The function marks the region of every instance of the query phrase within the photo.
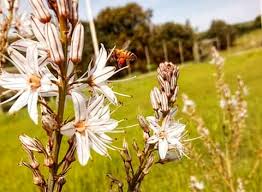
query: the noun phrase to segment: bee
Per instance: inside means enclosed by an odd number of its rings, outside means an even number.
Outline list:
[[[114,49],[111,56],[111,61],[117,62],[118,68],[122,68],[130,64],[134,64],[136,62],[137,58],[137,56],[133,53],[124,49]]]

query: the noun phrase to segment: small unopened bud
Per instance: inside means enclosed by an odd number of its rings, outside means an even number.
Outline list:
[[[155,86],[153,90],[154,92],[154,93],[157,103],[161,103],[161,94],[160,90],[156,87]]]
[[[9,0],[1,0],[4,2],[2,4],[5,9],[10,10],[11,6],[10,5],[11,2],[7,1]],[[0,9],[2,9],[2,5],[1,8]]]
[[[74,155],[76,148],[76,142],[71,140],[68,141],[68,142],[70,146],[67,152],[66,156],[66,160],[70,163],[74,161],[75,161],[75,156]]]
[[[174,103],[175,102],[177,98],[177,94],[179,89],[178,85],[175,89],[173,94],[170,100],[170,101]]]
[[[46,131],[48,135],[51,135],[53,131],[57,129],[58,127],[57,121],[56,120],[53,114],[45,113],[43,113],[42,116],[42,126]]]
[[[44,32],[44,24],[39,21],[39,19],[35,18],[37,17],[31,16],[31,24],[32,30],[37,39],[42,43],[46,41],[46,40]],[[44,46],[43,44],[42,46]]]
[[[171,79],[170,85],[170,89],[173,91],[176,87],[177,83],[177,78],[174,74]]]
[[[29,0],[30,3],[33,11],[35,15],[41,22],[46,23],[50,21],[51,17],[51,15],[50,14],[47,6],[43,0]]]
[[[48,156],[49,157],[46,157],[44,161],[44,165],[47,167],[52,167],[54,165],[54,161],[53,161],[52,157]]]
[[[45,25],[45,30],[46,38],[49,49],[51,56],[51,60],[52,58],[53,62],[59,65],[60,64],[63,62],[64,62],[64,55],[62,45],[60,40],[59,37],[58,31],[54,25],[54,24],[49,23]]]
[[[35,159],[34,161],[30,163],[31,168],[34,169],[38,169],[40,165]]]
[[[162,88],[165,86],[165,81],[162,76],[159,75],[157,76],[158,80],[159,83]]]
[[[59,177],[57,181],[57,183],[61,186],[63,186],[66,182],[65,178],[63,177]]]
[[[149,173],[150,169],[152,166],[154,162],[154,155],[151,155],[149,158],[143,171],[144,174],[147,175]]]
[[[139,148],[137,143],[134,139],[132,144],[133,146],[133,147],[137,153],[139,150]]]
[[[168,106],[168,99],[166,94],[164,93],[162,93],[161,102],[161,110],[164,112],[168,111],[169,107]]]
[[[166,97],[170,97],[171,94],[170,85],[167,81],[165,81],[164,85],[163,89],[164,87],[165,94],[168,96]]]
[[[31,138],[26,135],[23,135],[19,136],[19,138],[24,147],[30,150],[31,151],[35,151],[41,153],[45,152],[44,151],[44,148],[41,143],[41,142],[36,139]]]
[[[78,21],[79,17],[78,12],[78,0],[72,0],[70,1],[69,2],[69,17],[70,21],[74,24]]]
[[[146,119],[141,115],[137,115],[139,116],[137,118],[140,125],[144,132],[149,133],[150,132],[148,123]]]
[[[128,144],[124,138],[123,140],[123,149],[126,151],[128,151]]]
[[[68,0],[57,0],[58,9],[59,15],[61,15],[65,17],[67,17],[69,13]]]
[[[151,104],[154,110],[158,110],[159,109],[159,105],[157,101],[153,90],[152,90],[150,94],[150,96]]]
[[[17,10],[18,10],[19,6],[19,0],[15,0],[13,6],[14,9]]]
[[[38,186],[42,186],[45,182],[42,177],[43,176],[36,174],[38,175],[34,175],[33,178],[33,183]]]
[[[79,22],[75,27],[75,29],[74,29],[71,41],[70,55],[70,59],[75,63],[79,63],[82,59],[82,55],[84,44],[84,29],[83,25]]]

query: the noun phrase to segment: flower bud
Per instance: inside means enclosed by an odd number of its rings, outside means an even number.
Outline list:
[[[18,10],[19,6],[19,0],[15,0],[13,6],[15,10]]]
[[[164,112],[168,111],[169,108],[168,103],[168,99],[166,94],[164,93],[162,93],[161,102],[161,110]]]
[[[79,22],[75,27],[75,29],[74,29],[71,41],[70,55],[70,59],[75,63],[79,63],[80,62],[82,58],[82,54],[84,45],[84,29],[83,25]]]
[[[155,110],[159,109],[159,105],[155,97],[153,89],[150,94],[151,104],[154,110]]]
[[[148,123],[145,118],[141,115],[137,115],[139,116],[137,118],[140,125],[144,132],[149,133],[150,132]]]
[[[44,160],[44,165],[48,167],[52,167],[54,165],[54,161],[53,161],[52,157],[48,156],[50,157],[46,157]]]
[[[170,86],[170,87],[172,91],[174,90],[177,84],[177,76],[173,75],[171,79]]]
[[[69,20],[74,24],[78,21],[79,17],[78,12],[78,0],[73,0],[69,1]]]
[[[153,90],[154,95],[157,102],[158,103],[160,104],[161,102],[161,94],[158,88],[156,86]]]
[[[68,0],[57,0],[58,9],[59,15],[66,17],[67,17],[69,13]]]
[[[53,131],[57,129],[58,125],[56,120],[54,116],[54,114],[47,113],[43,113],[42,116],[42,127],[44,128],[48,135],[51,135]]]
[[[33,176],[33,182],[35,185],[42,186],[45,182],[42,177],[41,175],[37,174]]]
[[[175,102],[177,98],[177,94],[179,89],[178,85],[175,89],[173,94],[170,100],[170,101],[174,103]]]
[[[168,97],[172,96],[171,95],[170,84],[166,81],[165,80],[164,87],[163,86],[165,93],[167,96]]]
[[[41,153],[45,152],[44,151],[44,149],[41,143],[36,139],[31,138],[26,135],[23,135],[19,136],[19,138],[24,147],[31,151],[35,151]]]
[[[49,49],[51,57],[54,63],[58,64],[62,64],[60,63],[64,62],[64,55],[62,46],[61,41],[60,41],[58,32],[54,24],[49,23],[45,25],[45,31],[46,39]]]
[[[158,77],[157,75],[158,81],[161,87],[163,88],[165,84],[165,80],[163,78],[163,76],[162,78],[159,74]]]
[[[29,0],[30,3],[33,11],[35,15],[41,22],[46,23],[50,21],[51,17],[51,15],[50,14],[47,6],[43,0]]]

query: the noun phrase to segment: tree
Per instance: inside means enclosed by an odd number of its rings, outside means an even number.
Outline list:
[[[98,37],[99,41],[103,43],[108,47],[112,47],[116,46],[117,48],[121,48],[127,41],[131,42],[128,49],[135,53],[139,59],[138,62],[137,68],[142,71],[146,71],[144,48],[148,45],[148,41],[150,34],[150,21],[152,14],[152,10],[143,10],[142,7],[135,3],[130,3],[122,7],[111,8],[107,8],[101,11],[98,15],[96,19],[96,24],[98,33]],[[131,67],[134,68],[134,66]]]
[[[221,20],[214,20],[211,25],[207,33],[207,37],[210,38],[218,38],[220,47],[217,48],[224,49],[225,49],[233,45],[234,39],[235,41],[236,32],[232,26],[227,24],[227,23]]]
[[[171,22],[169,22],[161,25],[154,26],[153,34],[150,39],[150,45],[151,50],[154,54],[153,56],[154,60],[158,63],[162,62],[165,60],[164,53],[164,49],[162,49],[166,46],[168,58],[168,60],[173,62],[176,63],[180,63],[181,55],[180,57],[179,43],[179,41],[181,46],[182,44],[184,60],[188,60],[192,59],[192,50],[194,33],[192,27],[188,24],[189,25],[184,25]]]

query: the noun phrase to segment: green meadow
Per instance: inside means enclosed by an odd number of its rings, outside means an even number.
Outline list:
[[[238,53],[225,53],[226,60],[225,69],[225,74],[227,82],[231,85],[232,89],[236,89],[236,76],[240,74],[248,87],[249,95],[247,96],[248,104],[248,120],[246,130],[243,131],[243,139],[241,143],[241,148],[238,160],[235,164],[234,168],[235,176],[240,177],[244,177],[249,174],[251,168],[256,157],[256,151],[262,146],[262,142],[261,138],[262,134],[262,91],[261,87],[262,83],[262,49],[256,49],[251,51]],[[43,131],[32,123],[29,119],[26,108],[15,115],[9,116],[0,112],[0,191],[18,191],[22,192],[33,191],[37,191],[37,189],[32,183],[32,174],[27,168],[17,165],[23,160],[27,160],[25,153],[22,149],[18,139],[19,135],[25,133],[30,136],[36,136],[43,140],[45,136]],[[178,109],[181,110],[182,106],[181,99],[181,94],[185,93],[196,102],[198,111],[203,117],[213,137],[219,140],[221,136],[221,113],[219,107],[219,103],[215,88],[215,79],[214,77],[215,67],[207,62],[198,64],[190,63],[182,65],[180,68]],[[109,181],[106,176],[108,172],[120,179],[125,177],[121,158],[117,151],[110,151],[111,159],[106,158],[92,153],[92,159],[85,168],[81,166],[75,161],[66,179],[65,191],[108,191]],[[127,119],[119,125],[122,127],[137,124],[136,117],[139,113],[146,116],[154,114],[153,113],[149,97],[150,90],[157,85],[156,77],[156,73],[152,72],[144,75],[138,75],[136,79],[112,84],[115,91],[127,94],[132,95],[132,98],[118,97],[122,104],[113,114],[114,119]],[[199,170],[193,167],[194,159],[183,158],[181,161],[174,162],[164,165],[155,165],[145,180],[142,186],[143,191],[157,192],[158,191],[173,191],[180,192],[189,191],[189,181],[190,175],[195,175],[202,179],[203,170]],[[130,128],[124,128],[125,133],[111,136],[117,138],[115,144],[120,147],[122,139],[126,138],[130,144],[134,138],[142,145],[142,132],[138,126]],[[262,191],[262,170],[260,166],[253,180],[246,187],[246,191]],[[187,125],[188,134],[188,138],[192,138],[197,137],[194,125],[184,116],[178,113],[176,118]],[[201,149],[203,140],[199,139],[192,142],[193,146]],[[72,117],[73,113],[72,106],[68,104],[67,111],[67,117]],[[205,191],[215,191],[207,182]],[[201,155],[207,162],[210,157],[206,154]],[[66,147],[66,138],[63,139],[64,145]]]

